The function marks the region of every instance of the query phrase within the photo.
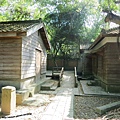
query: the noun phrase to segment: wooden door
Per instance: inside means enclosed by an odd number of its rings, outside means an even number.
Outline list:
[[[40,50],[36,50],[36,82],[39,82],[40,80],[41,67],[41,51]]]

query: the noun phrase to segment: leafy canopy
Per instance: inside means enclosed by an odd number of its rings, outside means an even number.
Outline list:
[[[100,31],[100,27],[104,26],[103,25],[103,17],[105,17],[101,14],[102,8],[101,10],[101,6],[103,7],[108,3],[100,1],[100,4],[94,0],[43,0],[1,0],[0,3],[0,11],[1,9],[0,16],[0,21],[13,20],[18,20],[37,19],[42,18],[45,23],[47,30],[49,34],[50,41],[52,45],[52,50],[51,48],[50,54],[52,54],[54,58],[57,56],[63,56],[68,58],[71,57],[75,57],[79,54],[80,44],[85,44],[90,43],[93,38],[94,40]]]

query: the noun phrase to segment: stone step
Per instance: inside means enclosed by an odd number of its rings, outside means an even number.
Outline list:
[[[29,89],[20,89],[16,91],[16,101],[17,105],[21,105],[25,99],[30,98],[28,97],[32,97],[35,95],[33,94],[39,93],[40,89],[40,86],[45,83],[46,79],[44,80],[43,80],[39,83],[35,84],[37,83],[32,84],[27,88]]]
[[[58,87],[58,81],[55,81],[54,84],[50,89],[51,91],[55,91]]]
[[[41,90],[43,90],[48,91],[46,90],[55,91],[57,89],[58,85],[58,81],[53,80],[49,80],[47,81],[41,86]]]
[[[94,80],[91,80],[87,82],[87,85],[90,86],[94,86],[98,85],[98,82]]]
[[[16,93],[16,103],[17,105],[21,105],[24,100],[29,97],[29,90],[27,89],[19,89],[21,90],[17,90]]]
[[[54,81],[50,80],[46,81],[41,87],[41,90],[50,90],[50,88],[54,85]]]

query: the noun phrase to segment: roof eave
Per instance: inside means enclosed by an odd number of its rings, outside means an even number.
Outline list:
[[[100,34],[90,47],[88,49],[90,50],[96,46],[100,41],[104,39],[104,36],[101,34]]]
[[[26,31],[9,31],[11,32],[7,31],[9,32],[0,32],[0,37],[17,37],[26,36]]]
[[[37,31],[43,27],[44,27],[43,23],[39,23],[41,24],[36,25],[33,27],[27,30],[27,32],[26,36],[28,36],[32,34]]]
[[[106,37],[115,37],[120,36],[120,33],[116,34],[118,33],[112,34],[113,33],[109,34],[101,34],[103,35],[100,34],[95,41],[88,49],[91,50],[92,49],[98,44]]]
[[[43,42],[47,50],[50,50],[51,49],[51,45],[48,38],[47,33],[44,27],[40,29],[40,33],[43,40]]]
[[[89,50],[93,49],[96,45],[100,43],[105,37],[115,37],[120,36],[120,27],[115,27],[117,28],[108,29],[110,30],[105,30],[103,29],[99,36],[97,38],[94,42],[88,49]]]

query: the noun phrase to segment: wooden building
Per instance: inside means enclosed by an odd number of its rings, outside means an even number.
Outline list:
[[[100,85],[107,91],[110,92],[120,92],[120,28],[118,27],[106,31],[106,30],[103,31],[89,48],[90,53],[92,57],[92,72],[99,80]]]
[[[91,43],[88,43],[80,45],[80,54],[81,58],[79,63],[81,67],[79,67],[80,73],[81,71],[81,75],[84,79],[84,76],[86,78],[87,77],[91,77],[92,75],[92,66],[91,62],[92,64],[92,59],[90,53],[89,55],[88,48],[90,47]]]
[[[42,20],[29,20],[25,21],[16,21],[4,22],[0,22],[0,88],[7,85],[11,85],[16,87],[16,89],[26,89],[28,88],[30,84],[39,83],[42,78],[46,76],[46,68],[47,50],[50,50],[50,44],[47,37],[46,31],[44,25],[41,21]]]

